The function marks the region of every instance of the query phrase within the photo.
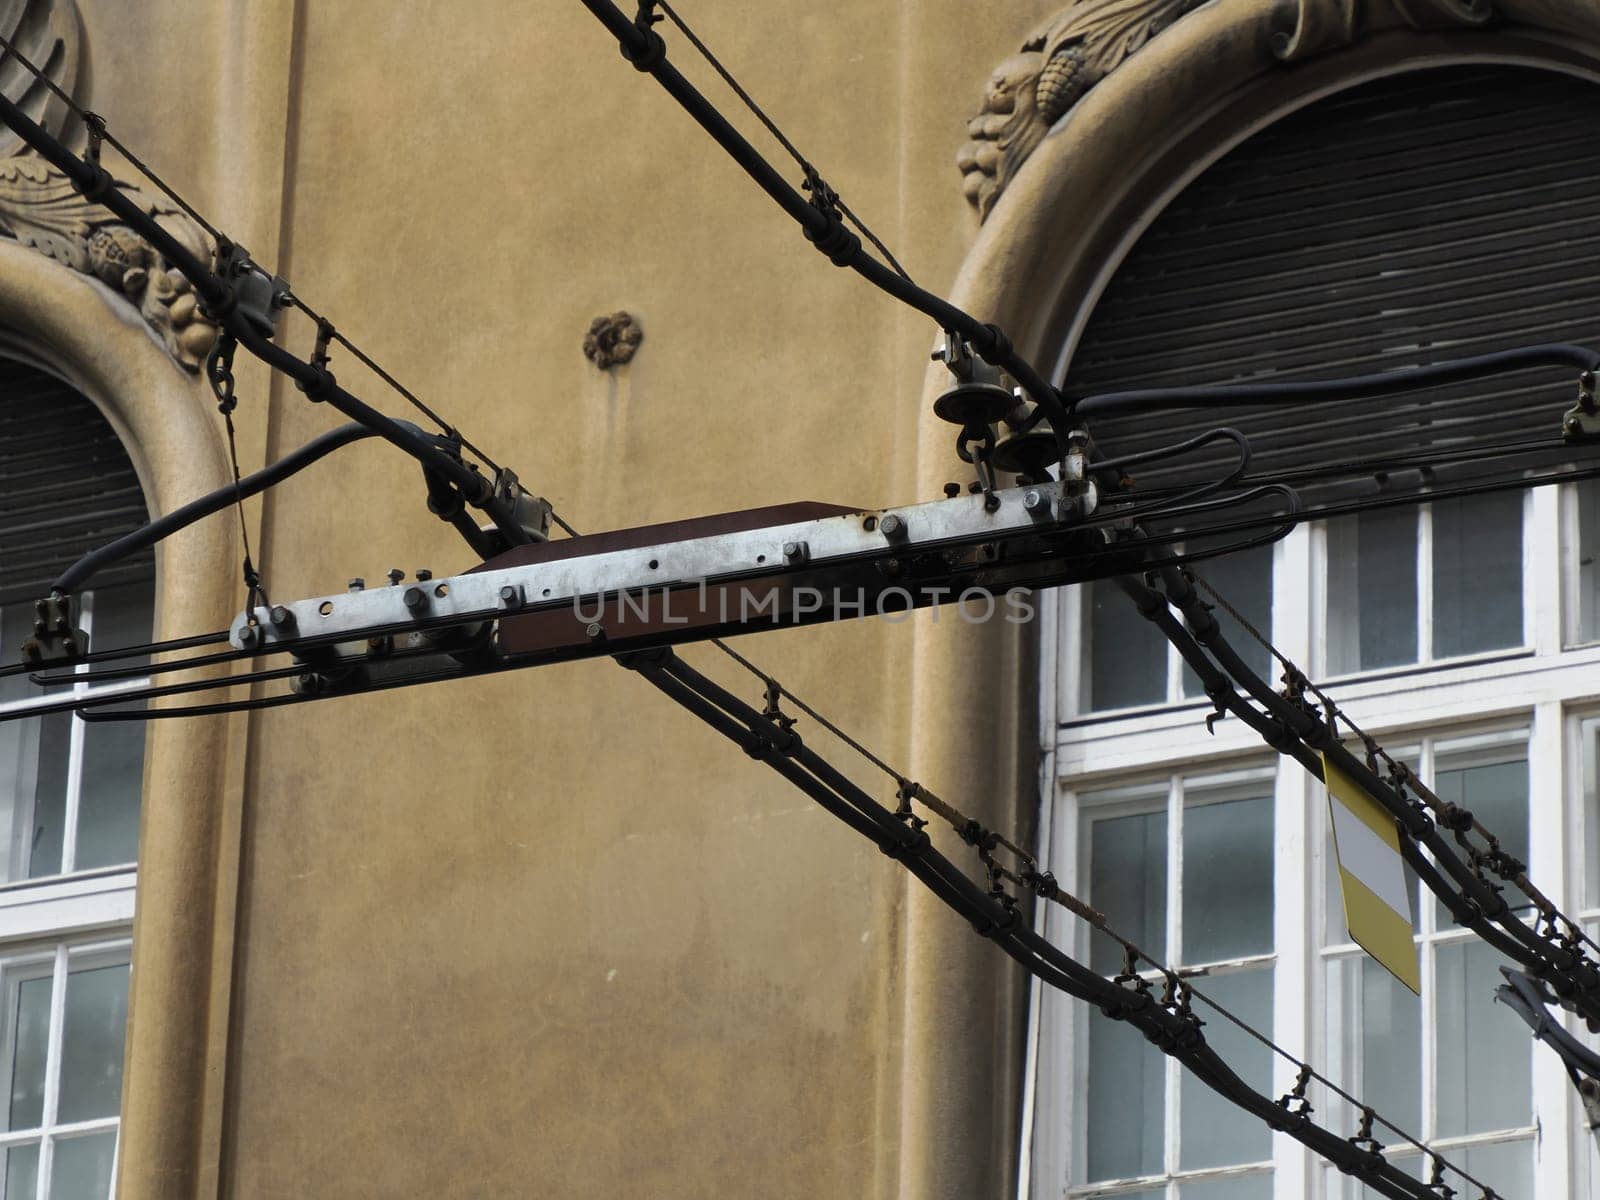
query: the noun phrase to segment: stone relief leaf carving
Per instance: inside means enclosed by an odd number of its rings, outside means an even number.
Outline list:
[[[195,373],[217,333],[217,327],[200,313],[190,283],[150,245],[105,208],[81,197],[61,172],[30,152],[0,159],[0,233],[106,285],[122,300],[136,307],[169,352],[186,369]],[[205,262],[213,251],[202,229],[164,198],[156,199],[120,181],[115,186],[157,219],[179,242]]]
[[[1039,27],[1023,44],[1019,52],[1001,63],[988,80],[979,111],[968,123],[969,138],[957,155],[967,199],[977,208],[980,218],[986,218],[1005,186],[1049,130],[1091,88],[1178,19],[1201,4],[1202,0],[1078,0]]]
[[[1405,25],[1415,29],[1472,28],[1484,26],[1495,17],[1493,0],[1293,0],[1292,23],[1287,31],[1279,33],[1274,40],[1274,52],[1285,62],[1299,61],[1324,52],[1353,44],[1366,29],[1378,25]]]
[[[74,0],[0,0],[0,34],[64,93],[72,95],[78,74],[81,28]],[[20,107],[30,118],[53,134],[61,134],[69,115],[67,104],[8,53],[0,58],[0,93]],[[20,137],[7,128],[0,128],[0,156],[10,156],[24,149]]]
[[[0,233],[108,286],[120,301],[134,306],[177,363],[194,373],[217,335],[217,327],[200,313],[190,283],[148,243],[106,209],[83,198],[65,176],[5,130],[0,138]],[[80,28],[73,0],[0,0],[0,32],[69,96],[76,81]],[[0,92],[23,108],[37,122],[59,136],[69,116],[67,106],[12,57],[0,55]],[[116,188],[134,199],[202,262],[211,260],[213,249],[203,231],[175,206],[118,180]]]

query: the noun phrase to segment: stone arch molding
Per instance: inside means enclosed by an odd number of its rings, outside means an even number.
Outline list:
[[[106,286],[111,303],[133,308],[174,361],[193,374],[219,331],[200,311],[190,284],[150,244],[101,206],[84,199],[61,172],[27,148],[17,135],[0,126],[0,234]],[[76,95],[82,30],[74,0],[24,0],[19,4],[0,4],[0,31],[43,75],[49,84],[14,66],[5,73],[5,96],[51,133],[63,137],[73,124],[73,116],[62,95]],[[151,195],[119,179],[114,184],[204,262],[214,250],[202,229],[166,197]]]
[[[987,218],[1009,183],[1049,132],[1086,94],[1160,36],[1189,28],[1184,19],[1202,7],[1217,7],[1217,0],[1076,0],[1035,28],[1012,56],[1000,62],[989,77],[957,159],[966,197],[982,221]],[[1571,27],[1588,0],[1264,0],[1240,24],[1239,32],[1254,39],[1276,63],[1291,65],[1351,46],[1369,34],[1396,27],[1416,30],[1487,29],[1520,21],[1534,26]]]
[[[1160,209],[1194,176],[1251,133],[1309,102],[1367,80],[1427,65],[1480,62],[1516,63],[1600,78],[1600,0],[1076,0],[1036,29],[990,78],[958,158],[967,197],[983,221],[950,294],[953,302],[1005,328],[1018,346],[1044,369],[1063,369],[1082,319],[1110,273]],[[944,383],[938,368],[925,377],[925,397],[930,404]]]

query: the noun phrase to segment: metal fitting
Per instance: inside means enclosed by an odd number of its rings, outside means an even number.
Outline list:
[[[419,587],[413,586],[406,589],[403,595],[403,602],[406,608],[414,613],[419,612],[428,606],[428,596],[426,591]]]
[[[783,549],[783,558],[791,564],[801,564],[809,559],[809,548],[808,543],[801,541],[784,542]]]
[[[896,542],[905,540],[908,535],[907,525],[904,519],[897,514],[891,513],[883,516],[879,523],[879,529],[885,538],[891,541]]]

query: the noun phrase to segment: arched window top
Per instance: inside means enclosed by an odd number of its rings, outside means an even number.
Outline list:
[[[1600,330],[1600,153],[1600,87],[1587,79],[1524,67],[1480,65],[1414,71],[1337,93],[1267,127],[1206,169],[1156,217],[1109,279],[1072,351],[1067,385],[1077,392],[1152,386],[1357,374],[1457,358],[1537,342],[1594,342]],[[1536,370],[1366,404],[1228,415],[1252,440],[1255,471],[1442,444],[1447,438],[1501,443],[1558,436],[1568,390]],[[1177,439],[1217,418],[1197,410],[1164,418],[1098,422],[1094,434],[1122,454]],[[1191,458],[1177,471],[1208,477],[1216,464]],[[1140,482],[1167,482],[1152,470]]]
[[[147,504],[129,456],[113,429],[90,400],[53,375],[13,359],[0,359],[0,641],[13,655],[32,631],[34,601],[48,594],[51,581],[82,554],[147,521]],[[138,724],[89,726],[64,712],[0,724],[0,885],[133,864],[137,848],[145,730]],[[83,621],[93,643],[111,646],[149,642],[155,593],[154,558],[148,553],[105,570],[82,597]],[[0,706],[25,710],[48,694],[22,675],[0,679]]]
[[[55,376],[15,359],[0,358],[0,606],[29,603],[48,594],[51,582],[79,556],[147,522],[149,515],[143,491],[127,452],[114,430],[90,400]],[[154,578],[154,553],[149,551],[104,569],[94,582],[102,589],[139,582],[151,591]],[[17,648],[8,641],[5,649],[13,655]]]

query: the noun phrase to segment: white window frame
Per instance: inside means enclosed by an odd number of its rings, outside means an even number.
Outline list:
[[[1534,532],[1533,492],[1522,492],[1522,638],[1520,644],[1440,659],[1434,655],[1433,504],[1419,503],[1415,509],[1418,526],[1417,538],[1416,619],[1418,656],[1415,662],[1334,674],[1329,673],[1325,638],[1317,639],[1305,667],[1318,680],[1333,683],[1379,677],[1390,678],[1438,668],[1442,665],[1457,666],[1527,656],[1534,646],[1536,622],[1530,601],[1529,584]],[[1318,627],[1326,629],[1331,606],[1328,591],[1327,524],[1319,522],[1310,527],[1312,539],[1313,591],[1321,621]]]
[[[1211,803],[1259,790],[1271,795],[1275,787],[1275,763],[1253,759],[1247,763],[1222,764],[1219,769],[1163,775],[1119,784],[1116,789],[1149,793],[1145,796],[1105,797],[1103,788],[1070,793],[1069,802],[1078,815],[1080,855],[1073,876],[1087,881],[1093,847],[1080,833],[1084,825],[1099,817],[1145,812],[1165,812],[1168,832],[1164,868],[1168,879],[1163,962],[1183,972],[1199,967],[1202,981],[1238,971],[1264,968],[1276,972],[1277,951],[1192,963],[1180,952],[1185,943],[1181,897],[1183,874],[1183,826],[1188,812],[1198,805],[1190,803],[1190,793],[1220,793]],[[1174,1058],[1164,1060],[1163,1170],[1157,1175],[1085,1182],[1075,1164],[1066,1194],[1074,1200],[1114,1196],[1122,1192],[1164,1189],[1175,1200],[1182,1183],[1219,1181],[1271,1172],[1272,1159],[1214,1168],[1181,1168],[1181,1068]],[[1079,924],[1072,952],[1081,961],[1089,961],[1091,931]],[[1075,1056],[1076,1095],[1087,1096],[1087,1053]],[[1089,1022],[1100,1015],[1078,1004],[1075,1040],[1085,1039]],[[1074,1123],[1074,1145],[1086,1145],[1088,1111],[1081,1105]],[[1159,989],[1164,980],[1160,972],[1146,969],[1140,974]]]
[[[49,976],[52,980],[41,1122],[38,1126],[0,1133],[0,1151],[36,1144],[40,1146],[34,1198],[5,1196],[3,1200],[49,1200],[56,1144],[64,1139],[120,1131],[120,1115],[67,1123],[58,1122],[66,997],[69,972],[130,963],[131,940],[124,936],[104,939],[66,939],[36,947],[7,950],[0,958],[0,1014],[6,1018],[4,1028],[0,1030],[0,1080],[7,1082],[0,1094],[9,1094],[10,1067],[14,1059],[14,1016],[9,1009],[9,994],[12,982]],[[113,1150],[110,1196],[115,1196],[117,1159]],[[5,1154],[0,1154],[0,1192],[4,1191]]]
[[[0,885],[0,996],[4,996],[13,971],[47,969],[53,978],[44,1113],[39,1129],[0,1133],[0,1150],[36,1143],[40,1145],[36,1200],[48,1200],[56,1144],[63,1139],[120,1130],[120,1116],[62,1125],[56,1122],[66,982],[69,970],[79,968],[84,959],[110,965],[129,962],[138,873],[136,862],[83,870],[76,866],[78,828],[82,802],[86,723],[73,716],[69,725],[60,873],[34,878],[16,878]],[[85,679],[74,682],[69,693],[75,697],[112,695],[146,685],[147,677],[96,685]],[[5,849],[13,876],[25,869],[15,841],[20,832],[33,827],[32,800],[12,815],[13,840]],[[21,712],[61,698],[61,694],[25,698],[0,705],[0,713]],[[0,1028],[0,1076],[9,1077],[13,1028]],[[83,592],[79,625],[93,639],[94,592]],[[0,1192],[4,1189],[4,1155],[0,1153]],[[93,668],[80,664],[73,673],[84,676]],[[111,1194],[115,1194],[116,1159],[114,1150]]]
[[[131,925],[137,876],[136,862],[86,870],[76,869],[77,836],[82,797],[85,723],[76,717],[70,720],[61,870],[56,874],[34,878],[15,877],[24,867],[14,844],[7,851],[13,880],[0,884],[0,947],[13,940]],[[145,686],[147,678],[95,685],[85,680],[73,683],[71,694],[76,697],[109,695]],[[0,714],[25,711],[62,697],[54,695],[21,699],[0,705]],[[93,638],[94,593],[84,592],[80,626]],[[18,832],[32,827],[31,801],[27,811],[12,814],[13,844]],[[80,664],[74,673],[84,676],[91,668]]]
[[[1349,676],[1330,682],[1333,696],[1388,747],[1491,728],[1527,729],[1531,821],[1528,871],[1544,892],[1567,911],[1577,912],[1583,863],[1581,712],[1600,712],[1600,645],[1569,646],[1576,591],[1569,574],[1576,562],[1573,484],[1526,492],[1523,545],[1524,647]],[[1233,717],[1218,722],[1208,738],[1202,720],[1209,701],[1077,716],[1078,679],[1074,659],[1082,615],[1070,588],[1044,596],[1041,677],[1041,856],[1070,890],[1079,884],[1076,794],[1162,773],[1202,774],[1260,753],[1257,736]],[[1320,1066],[1327,1065],[1322,943],[1327,816],[1322,789],[1308,774],[1286,761],[1277,773],[1274,1040]],[[1024,1200],[1059,1200],[1071,1182],[1071,1142],[1052,1131],[1074,1129],[1082,1095],[1074,1055],[1077,1002],[1035,985],[1028,1040],[1021,1187]],[[1600,1160],[1560,1061],[1529,1038],[1533,1067],[1535,1194],[1600,1197]],[[1278,544],[1274,559],[1272,641],[1321,681],[1319,657],[1326,612],[1324,546],[1320,529],[1303,525]],[[1329,1195],[1327,1173],[1317,1157],[1287,1137],[1274,1138],[1274,1195],[1277,1200],[1322,1200]],[[1075,917],[1042,905],[1038,929],[1060,945],[1078,946]],[[1293,1085],[1292,1072],[1281,1062],[1275,1067],[1274,1090],[1280,1094]],[[1582,913],[1600,926],[1600,897]],[[1557,802],[1563,807],[1559,821],[1539,816]]]

